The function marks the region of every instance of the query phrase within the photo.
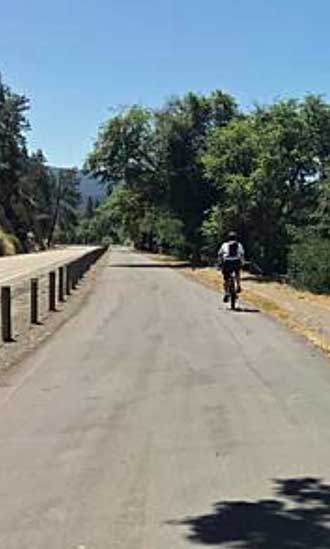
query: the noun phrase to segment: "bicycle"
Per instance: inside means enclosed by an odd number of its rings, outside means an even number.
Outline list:
[[[236,305],[236,303],[238,299],[237,282],[236,275],[234,271],[233,270],[230,274],[229,283],[229,292],[231,309],[235,311]],[[245,261],[245,259],[242,263],[242,267],[250,267],[251,263],[250,261]]]
[[[230,273],[229,283],[228,285],[231,309],[234,310],[236,306],[236,302],[238,298],[238,293],[236,287],[236,281],[235,270]],[[217,262],[216,265],[217,270],[221,272],[222,268],[221,263]]]

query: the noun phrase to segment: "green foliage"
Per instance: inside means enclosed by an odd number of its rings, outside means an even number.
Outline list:
[[[171,252],[180,256],[184,254],[187,246],[185,241],[183,223],[165,210],[164,212],[158,212],[156,218],[154,232],[155,230],[155,237],[158,251],[164,251]]]
[[[216,261],[217,254],[219,247],[219,243],[224,241],[227,233],[225,228],[226,224],[222,209],[219,205],[214,206],[206,213],[204,221],[201,228],[201,233],[203,240],[202,255],[212,262]]]
[[[168,102],[163,109],[159,110],[155,116],[155,129],[156,157],[158,161],[158,181],[163,191],[163,205],[182,221],[185,240],[192,251],[200,246],[200,227],[203,221],[204,212],[211,207],[215,197],[215,191],[212,183],[206,176],[201,159],[202,155],[206,148],[208,136],[212,130],[225,127],[237,114],[237,108],[233,99],[219,90],[208,96],[199,96],[190,92],[182,98],[175,98]]]
[[[226,128],[215,130],[210,136],[206,152],[203,156],[204,165],[209,178],[213,180],[218,190],[218,203],[222,213],[221,219],[226,231],[230,226],[237,230],[245,244],[250,256],[259,263],[265,272],[285,272],[287,265],[287,254],[291,243],[289,227],[302,227],[306,219],[311,213],[320,194],[320,186],[330,153],[330,148],[321,147],[319,134],[323,135],[330,122],[330,111],[319,98],[308,97],[303,103],[293,100],[281,101],[267,108],[257,107],[254,112],[231,122]],[[315,134],[314,142],[310,137]]]
[[[43,249],[51,245],[55,239],[66,242],[74,239],[74,229],[77,219],[77,208],[79,201],[76,172],[72,170],[63,170],[54,174],[46,165],[46,161],[41,151],[29,155],[27,151],[25,134],[29,127],[26,115],[29,105],[28,100],[23,96],[18,95],[12,92],[9,87],[4,85],[0,77],[0,221],[2,226],[16,238],[20,249],[27,251],[34,249]]]
[[[50,200],[48,208],[50,219],[50,224],[47,241],[47,245],[50,246],[56,238],[61,242],[71,242],[74,238],[74,229],[78,221],[77,212],[81,197],[78,187],[77,171],[74,169],[62,169],[57,171],[50,189]]]
[[[123,193],[120,186],[116,188],[111,196],[107,198],[95,209],[93,217],[83,217],[80,221],[76,230],[76,240],[81,243],[90,244],[100,244],[104,239],[108,239],[112,242],[118,243],[122,243],[130,231],[134,229],[129,216],[126,211],[126,208],[130,212],[130,207],[134,207],[134,201],[130,203],[129,191]],[[126,218],[129,222],[129,226],[126,225]]]
[[[93,216],[95,212],[95,205],[91,196],[89,196],[87,201],[85,213],[85,217],[90,220]]]
[[[85,166],[86,172],[91,172],[105,183],[109,194],[114,186],[124,182],[132,187],[139,186],[141,182],[148,183],[154,171],[152,154],[153,148],[152,115],[151,111],[136,105],[128,109],[124,110],[106,122],[101,128],[93,150],[88,156]]]
[[[330,292],[330,240],[309,231],[304,231],[300,236],[298,240],[292,247],[289,254],[288,267],[288,272],[291,282],[297,286],[303,288],[319,293]]]
[[[28,109],[28,100],[23,96],[18,95],[12,92],[8,86],[4,85],[0,76],[0,204],[5,220],[6,225],[23,241],[26,228],[24,222],[17,213],[15,205],[20,201],[22,188],[21,179],[25,172],[28,160],[28,156],[26,148],[25,132],[28,128],[28,122],[26,116],[26,112]]]
[[[113,239],[109,236],[104,236],[101,241],[101,245],[104,246],[109,247],[113,243]]]
[[[330,106],[319,96],[307,96],[303,101],[291,100],[279,101],[267,107],[257,106],[252,112],[242,115],[233,99],[219,90],[207,96],[189,93],[180,98],[173,98],[155,112],[135,106],[120,113],[103,126],[86,166],[94,175],[103,177],[111,196],[103,208],[97,210],[95,220],[122,239],[127,238],[140,248],[153,249],[157,247],[178,250],[195,259],[201,256],[213,260],[219,245],[230,229],[235,229],[245,245],[249,257],[267,273],[286,272],[289,252],[295,236],[308,222],[326,240],[330,238],[329,174],[330,166]]]
[[[218,127],[224,127],[237,113],[237,108],[233,99],[219,90],[207,97],[190,93],[182,98],[174,98],[167,103],[164,108],[155,112],[136,106],[123,111],[108,121],[101,129],[96,143],[86,162],[86,170],[103,179],[111,196],[108,205],[112,211],[110,217],[117,234],[121,233],[121,238],[129,238],[138,247],[145,249],[155,249],[158,245],[163,248],[174,249],[181,253],[183,249],[194,254],[198,248],[201,239],[200,228],[205,210],[212,205],[213,187],[205,175],[201,161],[201,153],[205,148],[209,132]]]
[[[330,240],[330,179],[326,178],[321,184],[319,190],[319,194],[317,198],[316,204],[316,208],[310,217],[310,221],[313,226],[317,227],[318,234],[323,238]]]

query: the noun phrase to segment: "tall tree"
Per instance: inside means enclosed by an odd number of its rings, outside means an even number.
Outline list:
[[[89,156],[84,168],[103,181],[109,194],[115,194],[110,202],[113,209],[113,218],[118,226],[121,222],[124,229],[137,244],[151,248],[154,237],[149,213],[154,210],[154,205],[159,203],[160,189],[157,179],[157,169],[155,159],[153,120],[153,115],[150,110],[137,106],[133,106],[110,119],[101,129],[93,150]],[[132,227],[135,227],[135,239],[132,233]]]
[[[25,133],[29,126],[26,116],[26,112],[30,106],[25,96],[19,95],[12,92],[9,87],[4,84],[0,78],[0,203],[7,223],[23,242],[25,241],[26,227],[20,218],[16,215],[15,205],[19,200],[21,188],[21,178],[25,171],[28,159],[26,144]]]
[[[85,210],[85,216],[87,219],[91,219],[93,217],[95,210],[95,206],[93,200],[91,196],[88,196],[88,197]]]
[[[51,210],[52,206],[52,200],[55,182],[54,176],[51,170],[47,167],[45,157],[40,149],[36,153],[32,153],[28,160],[26,171],[21,180],[21,199],[16,207],[17,212],[21,219],[25,219],[40,248],[45,249],[51,222],[52,214]]]
[[[106,186],[109,195],[114,186],[120,183],[124,183],[138,191],[144,186],[144,189],[150,185],[155,169],[154,165],[153,150],[152,111],[138,106],[134,106],[109,119],[101,128],[92,152],[88,156],[85,166],[85,170],[100,178]]]
[[[229,96],[219,90],[207,97],[189,93],[182,98],[175,98],[168,102],[156,115],[156,147],[159,169],[159,179],[166,193],[166,205],[183,223],[185,238],[189,245],[192,255],[197,258],[200,247],[201,235],[200,231],[204,213],[212,204],[215,198],[215,190],[212,182],[205,177],[204,169],[201,159],[207,143],[207,137],[211,131],[218,127],[223,127],[238,114],[235,101]]]
[[[77,216],[77,208],[81,199],[81,196],[79,190],[79,182],[77,176],[77,171],[74,169],[59,169],[55,175],[51,198],[50,208],[51,218],[47,240],[47,245],[51,246],[54,240],[56,231],[61,232],[63,237],[67,231],[68,237],[78,221]]]

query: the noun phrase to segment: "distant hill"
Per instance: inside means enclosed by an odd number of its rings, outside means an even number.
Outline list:
[[[102,199],[105,195],[104,187],[101,184],[99,180],[91,176],[83,174],[82,172],[79,172],[80,187],[80,191],[82,195],[82,201],[84,205],[87,201],[89,196],[94,200],[98,200]]]
[[[105,195],[105,191],[103,187],[98,179],[92,176],[84,174],[82,171],[79,171],[78,174],[80,193],[81,191],[82,200],[81,207],[83,208],[86,204],[89,196],[93,199],[93,201],[102,199]],[[51,169],[54,173],[58,173],[62,168],[55,167],[51,167]]]

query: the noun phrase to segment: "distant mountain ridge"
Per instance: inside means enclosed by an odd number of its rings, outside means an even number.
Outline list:
[[[79,188],[80,190],[82,199],[81,206],[85,206],[89,197],[90,197],[94,200],[100,200],[105,197],[105,190],[101,183],[99,179],[96,178],[91,175],[88,175],[79,170],[78,171]],[[58,167],[49,167],[55,173],[57,173],[63,169]]]
[[[105,195],[105,190],[100,181],[96,178],[90,175],[87,175],[80,171],[79,174],[80,187],[80,191],[82,196],[82,202],[85,204],[90,196],[93,200],[93,201],[102,199]]]

